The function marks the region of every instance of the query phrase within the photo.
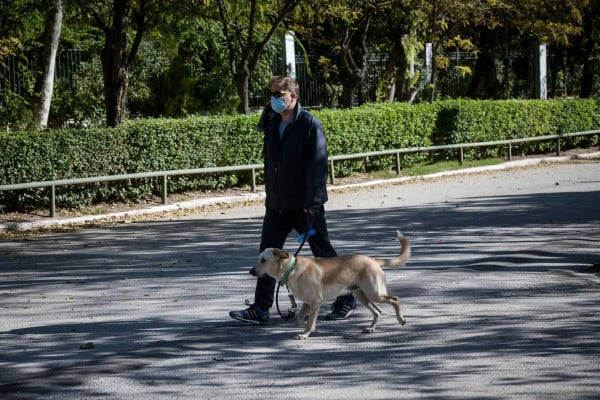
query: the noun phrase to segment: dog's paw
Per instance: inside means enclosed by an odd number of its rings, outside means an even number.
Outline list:
[[[297,340],[304,340],[308,339],[308,335],[304,334],[297,334],[294,338]]]
[[[406,319],[403,318],[403,319],[399,321],[402,326],[404,326],[406,323]]]
[[[375,331],[375,329],[370,327],[365,327],[367,328],[363,328],[362,332],[365,333],[374,333]]]

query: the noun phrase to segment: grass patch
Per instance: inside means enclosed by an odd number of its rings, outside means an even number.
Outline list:
[[[488,166],[500,164],[506,162],[506,159],[496,158],[492,158],[488,159],[475,160],[465,161],[462,165],[457,161],[442,161],[433,163],[429,162],[417,163],[410,167],[404,168],[402,170],[402,175],[407,176],[417,176],[430,174],[439,172],[457,170],[467,168]]]
[[[409,167],[402,168],[401,176],[421,176],[440,172],[456,170],[475,167],[481,167],[500,164],[507,161],[501,158],[490,158],[485,159],[466,161],[462,164],[457,161],[451,161],[427,162],[416,163]],[[377,170],[371,171],[365,174],[354,174],[347,177],[338,177],[335,179],[351,181],[354,179],[361,180],[369,179],[370,180],[384,180],[398,178],[398,175],[395,169],[387,169],[385,170]]]

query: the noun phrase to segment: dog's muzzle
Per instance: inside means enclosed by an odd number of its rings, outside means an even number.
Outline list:
[[[251,268],[249,272],[252,276],[259,277],[264,276],[260,274],[259,274],[254,267],[252,268]]]

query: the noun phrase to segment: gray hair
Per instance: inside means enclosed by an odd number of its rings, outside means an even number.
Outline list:
[[[298,83],[295,78],[285,75],[279,75],[271,77],[270,82],[271,87],[274,83],[278,86],[284,86],[286,90],[291,91],[299,95],[299,87]]]

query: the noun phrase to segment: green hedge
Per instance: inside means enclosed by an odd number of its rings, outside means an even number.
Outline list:
[[[153,119],[130,121],[118,129],[73,129],[0,133],[0,184],[8,184],[116,174],[262,163],[262,134],[256,130],[259,114],[245,115],[197,117],[181,119]],[[348,154],[398,148],[457,143],[479,142],[600,129],[600,102],[592,100],[559,100],[545,101],[527,100],[493,101],[450,100],[428,104],[371,104],[349,110],[323,110],[314,112],[325,128],[330,155]],[[57,188],[57,207],[71,208],[103,201],[137,200],[160,193],[162,180],[154,178]],[[249,173],[230,173],[211,176],[194,175],[169,178],[169,193],[201,190],[217,190],[250,183]],[[0,192],[0,211],[43,209],[48,205],[48,189]],[[336,176],[374,169],[386,169],[395,165],[394,157],[374,157],[366,162],[354,160],[336,164]],[[563,147],[597,145],[597,136],[565,140]],[[522,146],[521,152],[549,151],[554,143],[533,143]],[[499,149],[486,148],[466,153],[468,158],[495,155]],[[429,157],[426,153],[405,155],[402,162],[406,166]],[[440,152],[437,157],[448,158],[457,156],[451,152]]]
[[[351,110],[325,110],[314,113],[322,123],[327,136],[329,154],[333,155],[350,154],[410,147],[427,146],[431,144],[430,139],[435,128],[437,108],[427,103],[416,105],[401,103],[389,103],[362,106]],[[395,165],[395,160],[391,157],[378,157],[368,161],[345,161],[336,163],[336,175],[344,175],[367,170],[380,170]],[[404,157],[403,162],[406,166],[427,156],[426,154],[412,154]]]
[[[452,100],[438,103],[439,109],[438,125],[432,141],[437,144],[485,142],[584,131],[599,128],[598,117],[600,110],[596,101],[592,100],[554,100],[550,101],[536,100],[479,101],[469,100]],[[546,152],[553,149],[554,142],[532,142],[521,145],[523,153]],[[494,156],[498,149],[487,148],[469,151],[468,155]],[[579,145],[596,139],[583,137],[570,139],[566,147]]]

